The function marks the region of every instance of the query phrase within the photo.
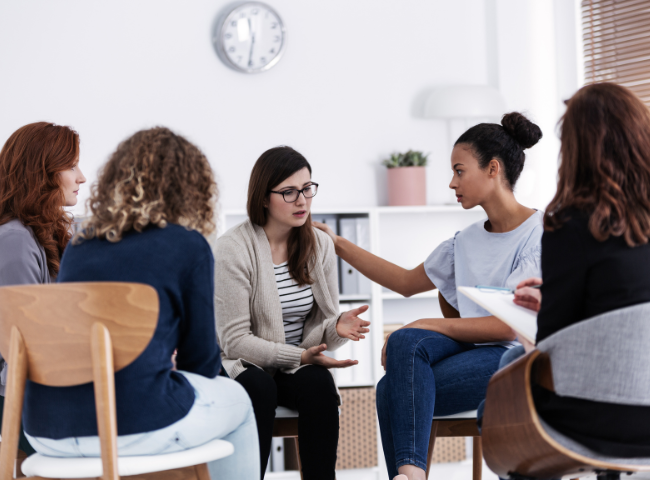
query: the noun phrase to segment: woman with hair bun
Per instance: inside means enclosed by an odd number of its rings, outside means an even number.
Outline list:
[[[61,256],[72,235],[72,219],[63,207],[76,205],[80,185],[86,181],[79,167],[79,135],[71,128],[47,122],[38,122],[23,126],[11,135],[0,152],[0,286],[51,283],[58,275]],[[0,412],[4,401],[5,377],[5,363],[0,356],[3,372],[0,383]],[[19,448],[29,454],[34,453],[21,431]]]
[[[475,409],[484,398],[490,377],[497,369],[502,354],[516,344],[516,335],[509,327],[470,300],[457,294],[457,287],[483,285],[513,288],[523,279],[539,276],[541,259],[542,213],[518,203],[512,192],[526,161],[524,151],[536,144],[542,137],[541,129],[517,112],[504,115],[501,125],[483,123],[470,128],[456,141],[451,157],[452,180],[449,186],[454,189],[459,203],[466,209],[481,206],[489,219],[475,223],[439,245],[423,263],[410,271],[373,255],[336,235],[323,224],[316,224],[333,238],[337,254],[370,279],[407,297],[437,288],[442,310],[446,318],[427,318],[412,322],[390,335],[382,352],[382,362],[387,373],[377,386],[377,406],[385,458],[390,478],[401,480],[424,480],[432,419],[433,415],[448,415]]]

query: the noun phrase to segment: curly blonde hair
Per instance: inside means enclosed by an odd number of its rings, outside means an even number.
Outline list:
[[[194,145],[181,136],[164,127],[157,127],[140,131],[121,143],[100,172],[98,180],[91,188],[91,195],[86,204],[92,215],[83,225],[83,231],[78,235],[82,239],[101,238],[113,242],[121,241],[124,233],[132,229],[140,232],[151,223],[162,229],[169,223],[178,224],[208,236],[215,230],[215,204],[218,193],[212,170],[204,154]]]

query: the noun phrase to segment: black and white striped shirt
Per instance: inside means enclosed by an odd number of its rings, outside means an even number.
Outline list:
[[[282,265],[274,265],[275,277],[281,304],[284,324],[285,338],[285,343],[297,346],[301,343],[305,320],[307,315],[313,307],[314,301],[311,286],[307,285],[298,285],[296,281],[290,276],[289,272],[288,263],[284,262]]]

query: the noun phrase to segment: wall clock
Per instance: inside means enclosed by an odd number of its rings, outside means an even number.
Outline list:
[[[273,9],[264,3],[256,2],[246,2],[236,6],[225,13],[217,23],[217,30],[213,40],[214,46],[219,56],[226,65],[240,72],[247,73],[258,73],[268,70],[278,63],[284,50],[285,44],[285,30],[281,18]]]

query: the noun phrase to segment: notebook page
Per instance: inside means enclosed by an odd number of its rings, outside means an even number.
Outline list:
[[[537,313],[529,309],[513,304],[514,294],[504,294],[497,292],[486,292],[473,287],[458,287],[459,291],[483,308],[498,318],[512,328],[519,336],[524,338],[534,344],[537,331]]]

